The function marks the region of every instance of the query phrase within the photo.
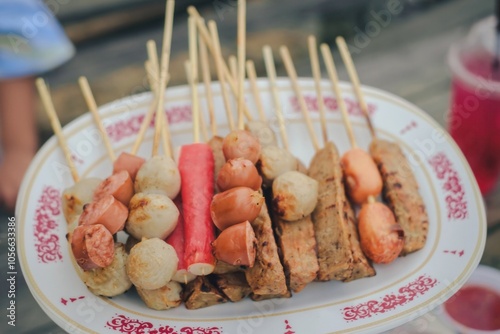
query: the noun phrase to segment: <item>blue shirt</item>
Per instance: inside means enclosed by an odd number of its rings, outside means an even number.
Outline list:
[[[53,14],[41,0],[0,0],[0,80],[18,77],[38,75],[59,66],[71,58],[76,51]]]

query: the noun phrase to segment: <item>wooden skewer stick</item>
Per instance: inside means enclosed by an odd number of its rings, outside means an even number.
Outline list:
[[[166,5],[165,20],[163,40],[161,62],[161,67],[158,94],[158,103],[156,111],[156,117],[152,155],[154,156],[158,154],[158,149],[160,140],[162,120],[161,115],[164,111],[164,94],[166,87],[169,63],[171,46],[175,0],[167,0]],[[172,156],[171,143],[164,148],[167,156]],[[168,132],[168,138],[170,138],[168,127],[163,130]]]
[[[71,172],[72,178],[76,184],[79,180],[79,176],[73,161],[71,157],[71,153],[68,146],[66,141],[62,132],[62,128],[53,104],[48,87],[46,86],[45,81],[41,78],[36,79],[36,85],[40,95],[42,103],[46,112],[48,116],[53,130],[55,134],[58,139],[59,143]]]
[[[364,98],[361,88],[360,81],[351,56],[346,43],[343,37],[339,36],[336,39],[336,43],[339,49],[340,53],[349,75],[351,81],[353,85],[353,88],[359,103],[361,109],[367,121],[368,126],[371,134],[374,139],[376,137],[376,133],[369,114],[368,111],[368,107]]]
[[[267,118],[265,114],[260,95],[259,89],[257,85],[257,77],[254,62],[251,60],[247,60],[246,63],[246,68],[249,81],[250,81],[250,85],[255,102],[258,112],[260,121],[265,122],[267,122]]]
[[[213,92],[212,94],[211,79],[209,61],[208,57],[207,48],[205,43],[202,38],[199,38],[200,61],[203,80],[205,88],[205,94],[209,116],[211,130],[213,137],[218,135],[216,119],[214,109]]]
[[[190,17],[188,19],[188,31],[189,53],[189,63],[191,67],[190,74],[186,73],[188,76],[188,81],[191,87],[192,100],[192,104],[193,122],[199,126],[195,130],[199,134],[201,123],[201,130],[205,141],[208,141],[208,136],[207,129],[201,116],[199,111],[199,107],[198,86],[199,81],[198,50],[198,44],[197,31],[195,19],[196,18]],[[199,142],[199,139],[195,142]]]
[[[199,112],[198,107],[197,94],[194,94],[194,88],[193,75],[192,71],[193,69],[192,64],[187,59],[184,64],[187,78],[189,83],[191,87],[192,103],[192,107],[193,129],[193,139],[194,143],[199,143],[200,141],[199,126],[200,128],[199,117]]]
[[[149,83],[153,94],[158,95],[157,87],[159,81],[160,69],[156,44],[155,40],[149,40],[147,43],[148,62],[149,66],[146,64],[146,70],[148,77]],[[168,155],[170,144],[170,140],[168,137],[168,120],[167,121],[164,111],[161,114],[161,120],[163,128],[161,132],[161,141],[164,148],[166,154]]]
[[[159,98],[158,94],[156,94],[153,99],[153,101],[147,113],[146,113],[140,128],[138,132],[137,137],[131,150],[131,155],[136,155],[143,140],[148,127],[151,122],[152,119],[155,112],[156,111]],[[169,80],[169,76],[167,76],[167,83]]]
[[[270,89],[272,95],[274,106],[274,110],[279,123],[280,131],[281,136],[283,143],[285,149],[289,150],[289,146],[284,118],[280,99],[278,93],[276,83],[276,73],[275,64],[271,47],[267,45],[263,47],[263,55],[265,63],[266,70],[269,81]]]
[[[307,107],[306,103],[302,94],[298,81],[297,74],[290,55],[288,48],[285,46],[280,46],[280,53],[284,63],[287,72],[298,100],[300,107],[307,125],[310,136],[315,150],[318,151],[320,148],[313,126]]]
[[[216,67],[218,78],[220,84],[223,101],[230,130],[234,130],[235,126],[229,98],[226,88],[225,78],[222,72],[222,64],[223,64],[221,52],[220,45],[216,23],[212,20],[208,22],[208,26],[210,30],[211,37],[213,41],[214,49],[213,55]]]
[[[353,148],[357,147],[356,139],[353,132],[352,127],[344,100],[342,96],[337,73],[335,65],[331,51],[327,44],[323,43],[320,47],[325,64],[331,83],[333,91],[337,99],[337,103],[339,107],[345,126],[351,145]]]
[[[237,17],[237,45],[238,67],[238,126],[240,130],[244,130],[244,104],[245,106],[244,93],[245,70],[246,48],[246,0],[238,0]]]
[[[145,62],[145,67],[147,74],[148,80],[150,87],[155,99],[158,99],[158,93],[155,84],[158,82],[159,78],[158,79],[159,71],[154,69],[158,69],[159,65],[157,64],[153,65],[153,61],[151,59]],[[165,113],[161,112],[161,121],[163,124],[163,128],[161,132],[161,142],[164,149],[170,145],[170,141],[168,137],[168,132],[164,130],[169,126],[165,119],[166,118]]]
[[[93,95],[89,84],[87,78],[82,76],[78,80],[83,95],[87,105],[94,119],[95,124],[103,141],[109,157],[111,161],[115,161],[116,157],[101,119],[99,113],[95,99]]]
[[[308,38],[308,43],[309,53],[311,64],[312,72],[315,83],[315,87],[320,115],[321,125],[323,140],[326,145],[328,138],[326,124],[325,106],[324,103],[321,86],[321,73],[317,48],[316,38],[311,35]]]
[[[235,80],[238,80],[238,61],[236,57],[237,56],[231,55],[228,58],[228,62],[230,71],[232,76]]]
[[[198,30],[201,38],[203,38],[209,50],[213,57],[215,57],[215,45],[212,39],[211,34],[205,25],[203,19],[198,12],[193,6],[189,6],[187,10],[190,16],[195,18]],[[229,85],[232,92],[235,96],[238,96],[238,92],[237,81],[233,78],[229,69],[226,63],[222,59],[221,64],[221,76],[223,76]],[[244,109],[245,117],[249,120],[253,119],[246,105],[244,105]],[[219,79],[220,82],[220,76]]]

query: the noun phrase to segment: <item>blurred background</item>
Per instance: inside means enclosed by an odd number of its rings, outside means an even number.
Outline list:
[[[333,46],[336,35],[343,35],[350,46],[362,83],[386,90],[412,102],[427,112],[442,125],[446,126],[446,114],[449,107],[450,73],[446,64],[446,54],[451,44],[466,35],[472,24],[494,13],[494,0],[313,0],[249,0],[247,4],[247,57],[255,61],[258,76],[266,76],[261,51],[263,45],[270,44],[275,52],[279,75],[286,75],[277,53],[278,47],[283,44],[288,45],[300,76],[311,76],[306,37],[311,34],[317,35],[318,43],[327,42]],[[63,125],[87,111],[77,83],[78,76],[87,75],[99,105],[146,90],[144,64],[147,57],[145,44],[148,39],[153,39],[161,46],[165,0],[45,0],[47,4],[59,19],[78,52],[69,62],[44,76],[51,88],[54,101]],[[183,64],[187,56],[187,6],[195,5],[203,17],[217,21],[225,58],[236,53],[236,0],[177,0],[172,47],[170,86],[186,83]],[[19,275],[18,280],[19,295],[18,314],[22,316],[22,321],[18,321],[14,333],[58,333],[62,332],[45,314],[32,298],[25,284]],[[482,263],[500,268],[500,189],[485,197],[488,208],[489,237]],[[37,115],[41,144],[53,134],[49,123],[40,105]],[[341,80],[349,80],[342,63],[337,61]],[[335,59],[340,59],[338,53],[334,53]],[[2,244],[6,237],[2,232]]]

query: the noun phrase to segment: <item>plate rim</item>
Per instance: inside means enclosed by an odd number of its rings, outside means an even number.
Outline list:
[[[440,297],[432,308],[436,307],[447,299],[457,291],[466,281],[470,276],[479,262],[483,252],[486,240],[486,217],[484,204],[479,193],[479,189],[476,182],[469,165],[458,146],[447,132],[430,116],[417,106],[396,95],[374,87],[366,86],[361,86],[366,95],[375,95],[376,98],[381,98],[401,106],[408,111],[423,119],[433,127],[443,133],[447,144],[449,144],[461,162],[466,172],[468,182],[471,186],[474,196],[471,196],[475,201],[477,205],[477,210],[479,214],[478,225],[483,227],[483,233],[477,233],[480,241],[475,247],[479,250],[475,258],[471,258],[469,262],[469,270],[465,267],[461,274],[456,280],[452,289],[445,289],[444,293],[445,297]],[[132,97],[139,97],[150,96],[151,92],[145,92],[135,95],[122,98],[111,102],[99,107],[99,110],[106,115],[111,113],[118,103],[129,100]],[[25,212],[20,216],[19,212],[21,206],[16,206],[16,220],[20,226],[16,237],[18,240],[18,253],[21,255],[22,244],[19,239],[21,230],[25,230],[26,221],[17,218],[25,217]],[[33,174],[33,170],[35,166],[34,162],[39,159],[40,152],[47,150],[50,145],[54,145],[57,140],[53,135],[39,150],[26,174],[27,176]],[[85,113],[69,123],[64,127],[63,131],[69,131],[75,127],[81,122],[85,122],[85,117],[91,118],[89,114]],[[18,203],[26,196],[27,186],[27,178],[24,178],[18,197]],[[384,325],[389,319],[381,319],[367,324],[368,328],[378,328]],[[412,309],[422,310],[437,297],[433,296],[427,303],[422,303],[415,305]],[[305,82],[313,88],[314,81],[310,78],[300,78],[299,82],[302,86]],[[342,82],[342,91],[352,93],[352,86],[348,83]],[[20,265],[24,272],[28,262],[24,254],[20,258]],[[181,85],[167,89],[166,94],[171,90],[184,90],[188,89],[188,85]],[[263,90],[262,85],[268,83],[266,79],[262,78],[258,81],[260,91]],[[26,279],[30,292],[35,296],[33,290],[37,288],[31,286],[31,280]],[[289,83],[288,78],[278,78],[278,84],[283,85],[284,82]],[[389,322],[394,323],[398,322],[402,323],[406,322],[405,317]],[[291,89],[288,85],[285,87],[280,87],[280,89],[290,93]],[[322,79],[322,85],[329,85],[329,81]],[[359,326],[349,330],[339,332],[348,332],[356,330]],[[43,310],[53,312],[44,305]],[[34,298],[42,307],[42,304],[38,298]],[[60,325],[60,323],[51,316],[52,320]],[[209,322],[209,319],[202,319],[198,320]],[[219,86],[216,81],[211,84]],[[299,311],[285,312],[288,313],[301,312]],[[277,316],[281,314],[273,314],[269,316]],[[185,99],[182,95],[178,99]],[[57,320],[64,321],[57,316]],[[246,92],[249,93],[248,86]],[[84,330],[90,330],[88,327]],[[440,294],[444,294],[442,290]],[[305,90],[310,87],[305,87]]]

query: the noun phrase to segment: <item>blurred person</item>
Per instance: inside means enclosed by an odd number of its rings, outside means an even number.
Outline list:
[[[34,86],[34,77],[40,74],[57,67],[71,58],[75,51],[73,46],[67,37],[51,11],[41,0],[0,0],[0,156],[0,206],[10,210],[14,208],[17,195],[22,178],[38,147],[38,139],[35,114],[36,106],[36,96]]]

